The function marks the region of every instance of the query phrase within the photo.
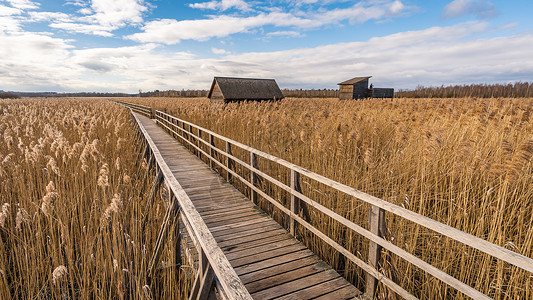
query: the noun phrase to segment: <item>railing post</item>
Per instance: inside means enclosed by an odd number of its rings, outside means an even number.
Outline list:
[[[210,155],[211,157],[210,166],[213,170],[215,168],[215,164],[214,162],[215,156],[215,152],[214,148],[215,146],[214,142],[214,138],[213,134],[209,134],[209,142],[211,146],[210,149]]]
[[[253,172],[253,169],[258,169],[257,156],[254,152],[250,152],[250,156],[251,176],[250,181],[252,185],[252,186],[256,186],[258,181],[257,176],[255,172]],[[251,199],[254,204],[257,204],[258,196],[257,192],[252,189],[250,189],[251,193]]]
[[[202,132],[199,126],[197,129],[197,134],[198,138],[197,142],[197,146],[201,149],[201,144],[200,140],[202,139],[201,134],[202,136]],[[202,157],[202,154],[199,150],[198,152],[198,156],[200,159],[201,161]]]
[[[192,125],[189,124],[190,141],[194,144],[195,141],[194,140],[193,128]],[[191,144],[192,149],[191,149],[193,153],[197,154],[197,152]]]
[[[292,169],[291,168],[290,185],[291,189],[298,192],[301,192],[300,179],[300,174],[296,171]],[[299,213],[299,209],[300,199],[295,196],[291,193],[290,202],[290,209],[293,214],[298,215]],[[291,214],[290,219],[290,233],[294,236],[296,236],[296,222],[293,216]]]
[[[182,129],[184,129],[180,132],[182,132],[182,136],[184,139],[188,139],[188,137],[186,133],[185,124],[182,120]],[[189,146],[187,144],[183,144],[187,147]]]
[[[382,229],[385,225],[385,212],[383,209],[373,205],[371,205],[369,209],[369,228],[371,232],[381,237],[383,232],[382,233]],[[369,251],[368,255],[369,263],[374,268],[378,269],[381,255],[381,246],[375,243],[376,242],[369,241]],[[373,299],[376,291],[378,280],[371,275],[367,273],[366,276],[366,288],[365,293],[369,299]]]
[[[234,161],[231,158],[227,157],[226,164],[226,165],[229,170],[233,170]],[[226,152],[228,155],[232,155],[231,143],[228,141],[226,141]],[[229,172],[227,172],[227,181],[231,183],[232,183],[233,179],[232,178],[232,174]]]
[[[155,119],[155,115],[156,111],[154,108],[150,108],[150,119]]]

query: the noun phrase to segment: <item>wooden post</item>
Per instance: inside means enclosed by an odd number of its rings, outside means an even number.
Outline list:
[[[257,186],[257,176],[255,172],[253,172],[253,169],[258,169],[257,156],[254,152],[250,152],[250,160],[251,172],[251,176],[250,181],[253,186]],[[257,204],[258,199],[258,195],[257,192],[252,189],[250,189],[251,193],[251,199],[254,204]]]
[[[175,127],[174,125],[175,133],[175,138],[179,140],[178,138],[179,134],[179,129],[178,120],[176,119],[174,119],[173,124],[174,122]]]
[[[298,192],[301,192],[300,180],[300,174],[296,171],[292,169],[291,168],[290,185],[291,189],[292,189]],[[297,215],[299,214],[299,210],[300,200],[292,194],[291,193],[290,202],[290,209],[293,214]],[[292,215],[290,221],[290,232],[294,237],[296,233],[296,222]]]
[[[231,158],[227,157],[226,164],[226,165],[229,170],[233,170],[234,162]],[[231,142],[230,144],[227,140],[226,143],[226,153],[230,155],[232,155]],[[231,183],[232,183],[233,180],[232,175],[229,171],[227,174],[227,181]]]
[[[211,146],[210,149],[210,156],[212,157],[210,165],[213,170],[215,167],[214,158],[215,160],[215,153],[214,146],[215,148],[214,140],[214,136],[211,134],[209,134],[209,142]]]
[[[384,226],[385,218],[385,212],[383,209],[373,205],[371,205],[369,211],[369,228],[371,232],[381,237]],[[379,269],[379,266],[381,254],[381,246],[375,243],[376,242],[369,241],[369,251],[368,255],[369,263],[373,268]],[[365,293],[369,299],[373,299],[376,291],[378,280],[371,275],[367,273],[366,276],[366,288]]]
[[[185,138],[183,139],[188,139],[188,137],[186,133],[185,124],[182,120],[182,127],[183,131],[182,132],[182,136]],[[188,146],[186,145],[185,145],[186,147]]]
[[[155,114],[156,112],[154,108],[150,108],[150,119],[155,119]]]
[[[192,125],[189,125],[190,140],[193,145],[195,141],[194,140],[193,129]],[[191,151],[195,154],[197,155],[197,152],[191,144]]]
[[[202,139],[201,136],[202,132],[199,126],[197,129],[197,134],[198,138],[197,142],[197,146],[201,149],[201,144],[200,140]],[[199,156],[200,160],[202,159],[202,155],[200,151],[198,153],[198,158]]]

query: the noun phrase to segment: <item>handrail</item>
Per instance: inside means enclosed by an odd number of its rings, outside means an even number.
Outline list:
[[[217,244],[210,231],[200,215],[196,210],[191,200],[172,173],[172,172],[164,160],[157,147],[137,117],[133,115],[139,128],[148,144],[156,163],[172,193],[177,201],[188,232],[200,246],[201,250],[199,254],[200,260],[207,259],[209,266],[213,271],[223,289],[222,291],[226,299],[252,299],[244,285]]]
[[[151,107],[137,104],[125,102],[117,100],[109,100],[116,103],[121,104],[140,114],[150,118],[152,118],[153,114],[153,110]]]
[[[152,111],[156,122],[165,129],[172,132],[184,142],[194,148],[199,154],[208,158],[212,165],[216,164],[227,172],[229,177],[237,178],[255,194],[260,195],[290,217],[291,222],[298,222],[364,270],[368,275],[379,280],[404,298],[412,298],[413,296],[377,270],[374,265],[366,263],[338,244],[298,215],[298,211],[294,209],[292,199],[298,199],[317,209],[331,218],[366,238],[371,242],[388,250],[468,296],[476,298],[488,298],[487,296],[401,248],[382,238],[378,229],[372,227],[372,222],[377,220],[370,220],[371,226],[370,231],[354,223],[306,196],[293,183],[293,175],[299,181],[300,174],[308,178],[363,201],[371,205],[371,210],[386,211],[415,223],[419,225],[513,265],[523,270],[533,273],[533,259],[507,249],[442,223],[335,181],[305,169],[282,159],[230,139],[187,121],[180,119],[158,110]],[[255,164],[258,156],[283,166],[291,170],[291,183],[290,187],[259,170]],[[291,195],[291,209],[287,208],[256,187],[254,181],[254,176],[259,176],[265,180],[286,191]],[[251,157],[249,164],[231,154],[231,145],[249,152]],[[231,169],[233,164],[238,164],[249,170],[252,175],[250,179],[246,179]],[[214,144],[214,137],[226,143],[226,150],[219,149]],[[226,160],[225,164],[219,161],[214,156],[214,152],[224,156]],[[209,135],[209,142],[205,141],[199,133]],[[200,147],[200,143],[208,147],[210,151],[205,151]],[[196,129],[197,135],[193,133],[192,128]],[[382,221],[382,215],[377,222]],[[369,258],[372,254],[369,249]],[[191,137],[195,142],[189,141]],[[375,252],[379,252],[376,247]]]
[[[196,129],[212,138],[216,138],[227,143],[269,160],[332,188],[361,200],[371,205],[413,222],[513,265],[528,272],[533,273],[533,259],[527,257],[442,223],[358,190],[317,174],[284,160],[220,135],[216,133],[187,121],[175,117],[156,109],[155,116],[158,124],[179,136],[187,143],[215,163],[239,179],[252,190],[259,193],[291,218],[312,231],[329,244],[338,250],[338,245],[332,245],[333,240],[327,241],[325,236],[307,222],[260,190],[246,179],[236,173],[212,156],[212,152],[216,152],[224,156],[229,160],[242,166],[259,176],[288,192],[293,196],[301,200],[373,242],[392,252],[466,295],[476,298],[488,298],[487,296],[419,258],[386,240],[374,233],[365,229],[332,211],[294,189],[264,173],[259,170],[250,163],[246,163],[229,153],[193,134],[192,128]],[[377,270],[370,265],[363,262],[366,266],[362,266],[360,262],[354,261],[353,257],[347,257],[375,278],[382,281],[386,277],[380,273],[376,274]],[[207,153],[193,143],[184,138],[183,133],[210,148],[211,153]],[[391,286],[392,280],[387,278],[383,283],[405,297],[409,296],[405,290],[398,291],[398,286]],[[187,124],[188,131],[183,128]],[[347,253],[340,251],[346,257]],[[169,120],[173,120],[175,124]]]

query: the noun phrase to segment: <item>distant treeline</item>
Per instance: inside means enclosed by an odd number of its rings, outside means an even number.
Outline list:
[[[519,82],[512,84],[479,84],[430,87],[419,86],[413,90],[399,90],[395,92],[395,97],[412,98],[451,98],[474,97],[486,98],[497,97],[533,97],[533,83],[524,82]],[[300,98],[339,98],[339,89],[282,89],[282,92],[285,97]],[[163,91],[155,90],[157,91],[141,92],[137,95],[141,97],[207,97],[209,90],[169,90]]]
[[[302,98],[338,98],[339,96],[339,90],[337,89],[283,89],[282,92],[285,97]]]
[[[15,95],[19,97],[131,97],[137,96],[137,94],[115,93],[109,93],[87,92],[68,93],[46,92],[8,92],[11,94]]]
[[[174,90],[170,90],[164,91],[154,90],[156,91],[143,92],[139,92],[138,96],[143,97],[185,97],[189,98],[196,97],[207,97],[208,93],[208,90],[180,90],[182,91]]]
[[[455,98],[472,97],[487,98],[508,97],[512,98],[519,97],[533,97],[533,83],[523,82],[517,82],[513,84],[482,84],[460,85],[433,87],[418,86],[415,90],[400,90],[395,93],[395,97],[414,98]]]
[[[19,96],[9,93],[4,92],[0,92],[0,99],[13,99],[20,98]]]
[[[283,89],[282,92],[285,97],[310,98],[333,98],[338,97],[338,90],[334,89],[312,89],[308,90],[300,89],[296,89],[292,90],[288,89]],[[209,90],[169,90],[163,91],[155,90],[157,91],[141,92],[139,93],[140,97],[207,97]]]

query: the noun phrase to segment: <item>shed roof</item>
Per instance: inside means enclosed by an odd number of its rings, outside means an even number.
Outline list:
[[[228,100],[243,100],[247,99],[251,100],[255,99],[259,100],[276,99],[282,99],[284,97],[279,87],[274,79],[239,78],[225,77],[214,77],[208,96],[210,99],[216,83],[218,85],[224,98]]]
[[[358,82],[363,81],[363,80],[371,78],[373,76],[367,76],[365,77],[355,77],[353,78],[337,84],[340,85],[345,85],[354,84]]]

